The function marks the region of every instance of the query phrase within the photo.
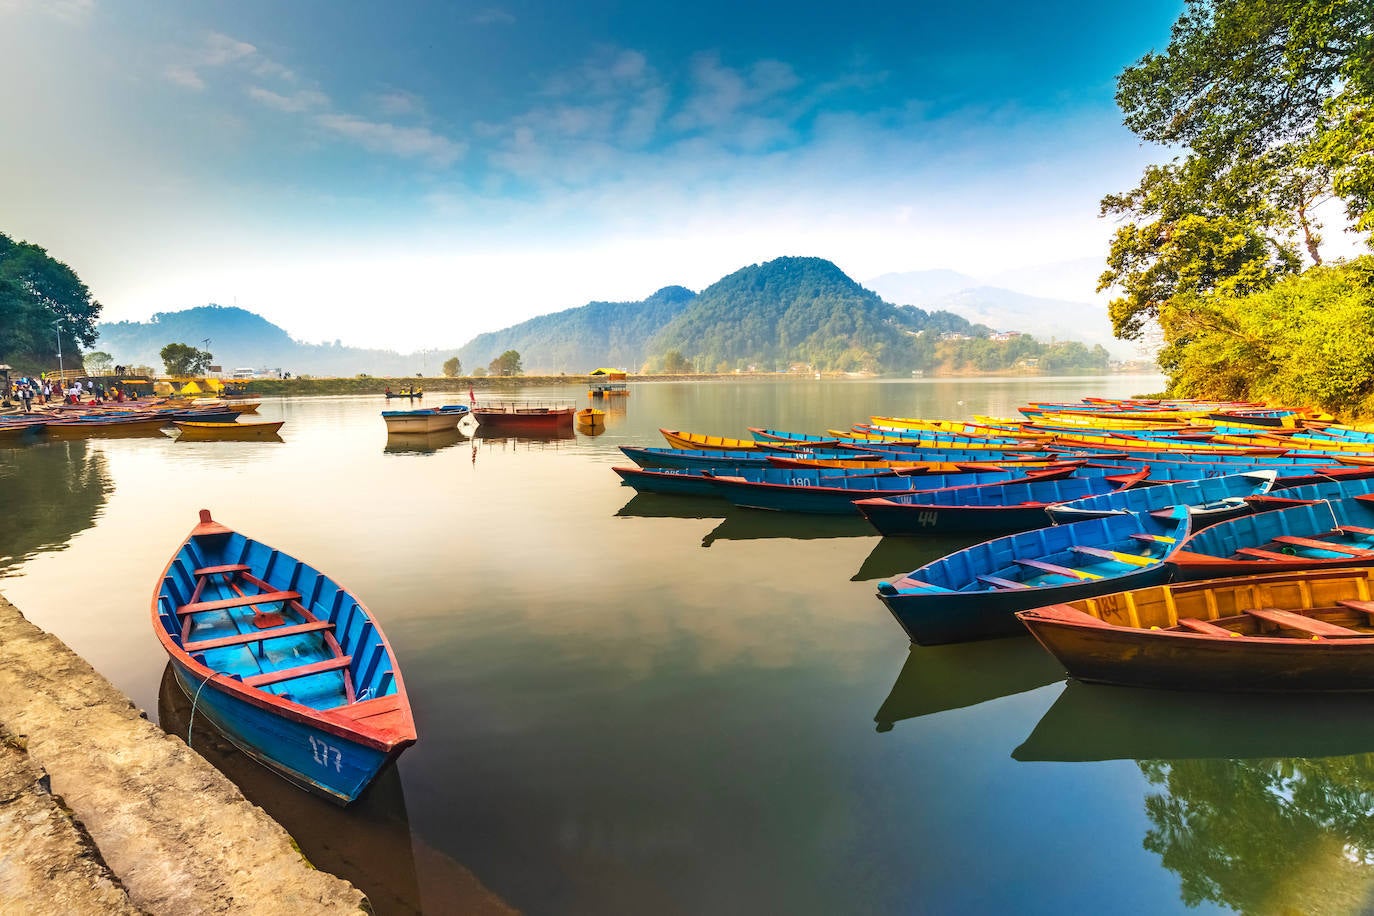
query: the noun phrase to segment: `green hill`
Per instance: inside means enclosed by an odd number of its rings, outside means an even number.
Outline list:
[[[900,372],[933,366],[940,337],[946,333],[987,338],[990,330],[947,312],[928,313],[918,308],[892,305],[858,284],[831,262],[819,258],[785,257],[736,271],[705,290],[649,343],[651,358],[661,359],[675,351],[702,371],[758,370],[783,371],[796,364],[820,371]]]
[[[599,366],[615,366],[638,370],[646,360],[648,341],[693,301],[695,294],[682,286],[668,286],[639,302],[596,302],[532,319],[499,331],[481,334],[457,352],[464,367],[484,367],[503,352],[513,349],[521,354],[523,367],[527,373],[564,373],[579,375]]]

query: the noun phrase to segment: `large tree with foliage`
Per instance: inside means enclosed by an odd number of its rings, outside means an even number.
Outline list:
[[[169,376],[185,376],[200,375],[207,371],[213,359],[210,352],[182,343],[169,343],[160,350],[160,355]]]
[[[17,242],[0,232],[0,362],[11,362],[23,368],[45,368],[56,363],[59,332],[62,352],[76,358],[79,346],[91,346],[97,337],[96,322],[102,306],[91,297],[91,292],[70,267],[48,255],[42,247],[26,242]]]
[[[443,374],[447,377],[453,377],[461,375],[462,371],[461,361],[456,355],[444,361],[442,368]]]
[[[522,374],[521,356],[518,351],[511,349],[505,351],[499,356],[492,360],[488,367],[490,374],[500,376],[517,376]]]
[[[1374,92],[1374,0],[1188,0],[1165,51],[1147,54],[1119,77],[1117,97],[1126,125],[1144,139],[1183,151],[1169,163],[1149,167],[1135,189],[1103,198],[1102,214],[1120,218],[1100,287],[1118,290],[1110,311],[1117,336],[1136,340],[1155,320],[1164,325],[1167,343],[1170,307],[1196,307],[1198,297],[1237,297],[1265,289],[1309,264],[1321,264],[1321,229],[1313,210],[1327,199],[1340,198],[1356,228],[1374,236],[1374,126],[1370,117]]]

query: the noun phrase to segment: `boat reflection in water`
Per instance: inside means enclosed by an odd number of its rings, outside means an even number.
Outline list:
[[[460,427],[434,432],[419,432],[415,433],[389,432],[383,452],[387,454],[429,454],[468,440],[468,436]]]
[[[1158,691],[1071,682],[1012,757],[1025,761],[1135,760],[1148,785],[1143,805],[1149,825],[1142,844],[1180,878],[1180,897],[1190,908],[1211,902],[1244,913],[1353,913],[1374,911],[1374,731],[1359,725],[1368,721],[1368,696],[1309,697],[1210,694]]]
[[[1316,757],[1374,752],[1374,730],[1351,726],[1368,718],[1370,698],[1357,695],[1304,696],[1183,692],[1100,685],[1071,681],[1012,756],[1019,761],[1078,761],[1213,758]]]
[[[650,493],[637,493],[616,513],[617,517],[696,519],[721,518],[731,510],[730,504],[720,499]]]
[[[737,508],[720,500],[726,515],[722,522],[703,538],[702,546],[709,547],[716,540],[748,540],[778,538],[807,540],[832,538],[869,537],[874,535],[873,528],[858,517],[813,515]]]
[[[905,574],[935,560],[980,542],[981,538],[936,538],[882,537],[850,581],[866,581],[889,578]],[[876,534],[872,527],[864,522],[868,534]]]
[[[364,795],[352,806],[345,809],[293,786],[240,752],[204,718],[197,716],[188,744],[236,784],[250,801],[264,809],[288,831],[313,866],[348,879],[367,894],[377,912],[420,912],[421,904],[408,816],[399,774],[394,764],[382,770]],[[158,698],[159,723],[164,730],[186,742],[191,722],[191,702],[177,684],[170,662],[164,671]]]
[[[1063,679],[1063,672],[1055,660],[1029,640],[991,640],[929,647],[913,646],[891,690],[874,717],[879,732],[890,731],[898,721],[971,706],[1047,686]]]
[[[411,835],[409,817],[399,772],[394,764],[381,771],[363,796],[346,809],[295,787],[239,751],[205,719],[197,715],[189,745],[239,787],[248,800],[261,807],[287,830],[312,865],[350,881],[367,895],[373,912],[380,915],[427,913],[510,914],[516,912],[483,885],[474,874],[454,859]],[[191,724],[191,702],[177,684],[170,662],[164,671],[158,698],[159,723],[165,731],[186,742]]]

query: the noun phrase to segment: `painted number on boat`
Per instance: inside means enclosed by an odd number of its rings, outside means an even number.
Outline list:
[[[938,521],[938,513],[933,511],[923,511],[918,513],[917,522],[920,526],[924,527],[935,526]]]
[[[341,751],[323,741],[312,736],[308,736],[309,741],[315,762],[328,768],[331,760],[331,753],[334,767],[337,772],[341,772]]]
[[[797,477],[792,479],[792,485],[799,487],[805,487],[814,485],[812,480],[805,478]]]

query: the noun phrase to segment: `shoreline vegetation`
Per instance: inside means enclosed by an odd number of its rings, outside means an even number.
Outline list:
[[[374,394],[380,397],[388,386],[394,392],[418,387],[422,392],[466,394],[469,387],[480,397],[523,389],[571,385],[585,386],[589,383],[585,376],[561,375],[522,375],[509,377],[477,376],[434,377],[416,376],[312,377],[293,377],[289,379],[251,379],[240,383],[246,396],[264,396]],[[723,374],[667,374],[627,375],[628,383],[695,382],[781,382],[815,380],[813,375],[793,373],[727,373]],[[936,380],[1017,377],[1062,377],[1059,373],[962,371],[945,373],[931,373],[913,380],[929,381]],[[876,380],[886,379],[905,380],[906,376],[847,374],[822,374],[821,381]],[[1128,371],[1103,372],[1095,371],[1064,372],[1062,376],[1134,375],[1157,376],[1159,370],[1136,369]]]

